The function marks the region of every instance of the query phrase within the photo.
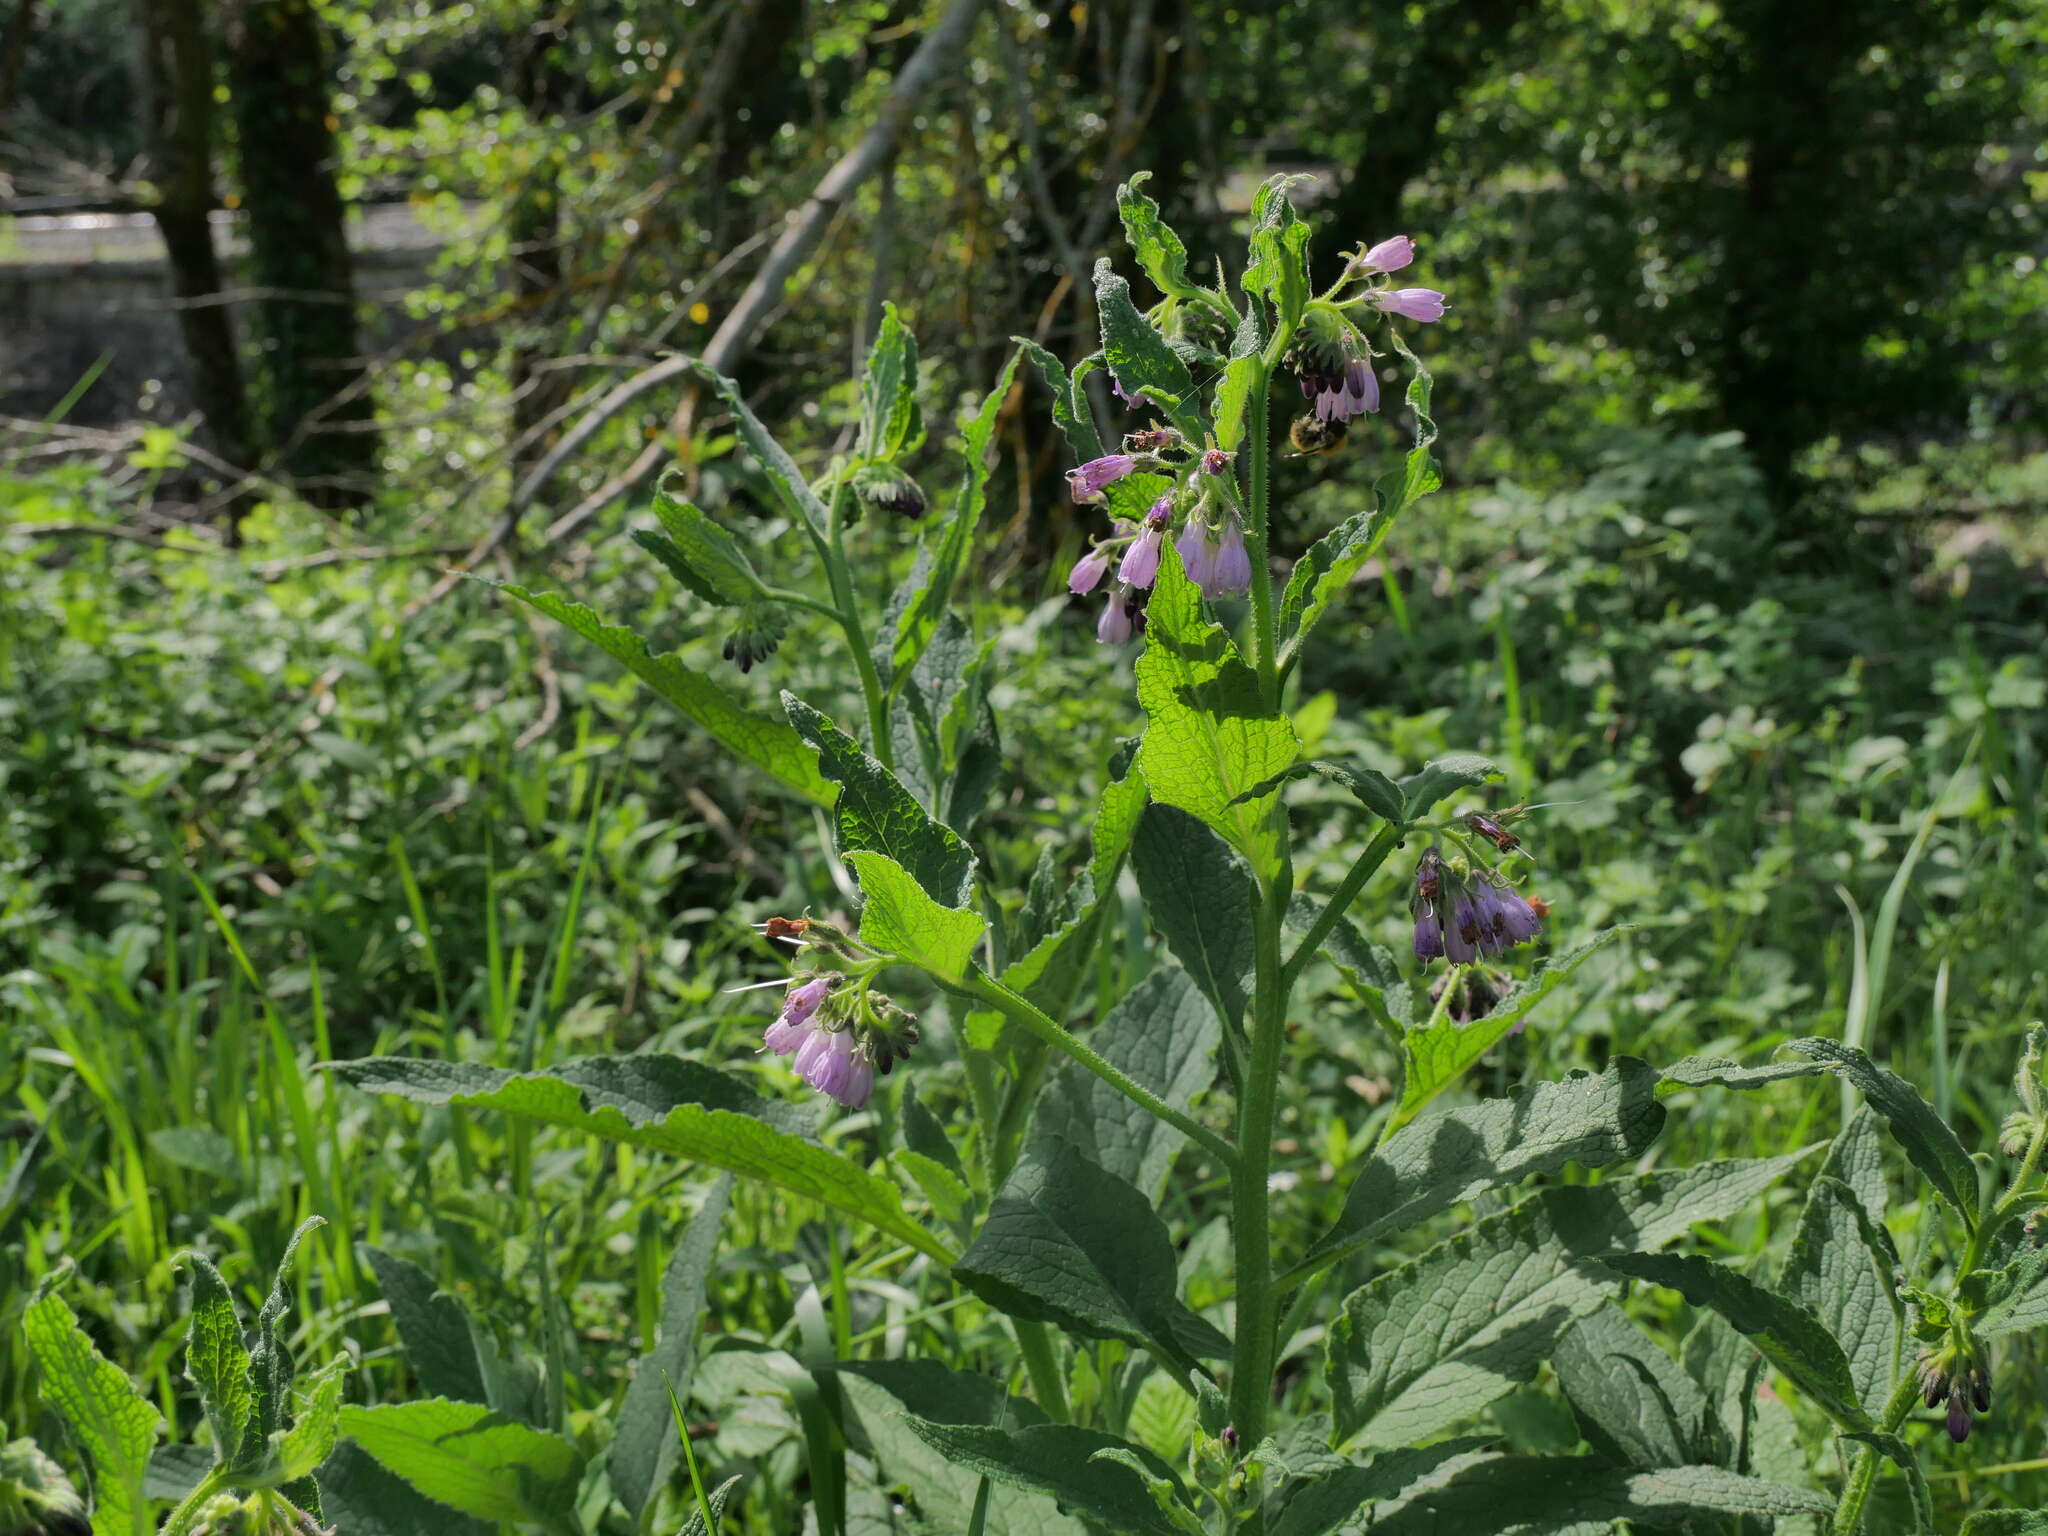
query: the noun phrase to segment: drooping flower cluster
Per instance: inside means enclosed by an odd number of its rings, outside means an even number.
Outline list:
[[[1541,933],[1542,904],[1520,895],[1493,871],[1448,863],[1433,846],[1418,861],[1415,892],[1410,905],[1414,920],[1413,949],[1418,961],[1444,957],[1454,964],[1470,964],[1480,956],[1497,956]]]
[[[1384,279],[1412,263],[1416,251],[1412,239],[1404,235],[1387,238],[1353,256],[1337,286],[1307,305],[1287,360],[1310,407],[1310,417],[1324,428],[1340,428],[1355,416],[1380,409],[1380,382],[1374,367],[1374,352],[1353,314],[1369,310],[1425,323],[1440,319],[1445,311],[1444,294],[1428,288],[1391,288]]]
[[[1152,500],[1137,520],[1115,515],[1113,532],[1090,547],[1069,570],[1068,589],[1078,597],[1094,592],[1114,570],[1114,580],[1096,629],[1099,641],[1121,645],[1143,630],[1146,601],[1157,577],[1165,546],[1178,520],[1181,533],[1173,541],[1190,578],[1212,599],[1247,591],[1253,576],[1231,470],[1235,454],[1213,446],[1196,453],[1173,428],[1154,426],[1128,434],[1123,452],[1103,456],[1067,471],[1070,493],[1077,506],[1103,504],[1109,487],[1135,473],[1171,476],[1171,485]]]
[[[1992,1379],[1981,1349],[1969,1341],[1951,1341],[1939,1348],[1923,1351],[1917,1360],[1917,1385],[1927,1408],[1937,1408],[1947,1401],[1946,1429],[1953,1443],[1965,1442],[1973,1425],[1973,1415],[1987,1414],[1992,1404]]]
[[[888,1076],[898,1061],[906,1060],[919,1037],[915,1019],[869,985],[885,960],[830,924],[807,918],[793,920],[775,917],[762,926],[763,936],[807,950],[837,955],[853,962],[853,974],[814,970],[801,972],[787,985],[781,1009],[764,1031],[763,1049],[790,1059],[793,1070],[811,1087],[849,1108],[860,1109],[870,1101],[877,1076]]]

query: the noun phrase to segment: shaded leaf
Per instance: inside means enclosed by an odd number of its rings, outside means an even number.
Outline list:
[[[441,1291],[431,1276],[410,1261],[365,1244],[363,1251],[375,1274],[407,1358],[425,1395],[447,1397],[459,1401],[482,1402],[487,1400],[467,1314],[455,1297]]]
[[[1974,1225],[1978,1214],[1978,1177],[1975,1165],[1955,1134],[1909,1082],[1873,1062],[1868,1055],[1854,1047],[1823,1038],[1809,1037],[1791,1042],[1786,1048],[1826,1065],[1860,1089],[1869,1107],[1883,1118],[1908,1157],[1934,1187],[1968,1223]]]
[[[583,1458],[570,1440],[505,1417],[481,1405],[436,1398],[370,1407],[349,1405],[340,1412],[343,1431],[380,1463],[430,1499],[478,1519],[526,1521],[559,1526],[575,1503]]]
[[[1819,1075],[1825,1068],[1814,1062],[1784,1062],[1747,1066],[1720,1058],[1692,1056],[1663,1069],[1660,1093],[1674,1092],[1681,1089],[1717,1086],[1741,1090],[1753,1089],[1786,1080]]]
[[[1126,394],[1135,397],[1144,390],[1190,441],[1200,442],[1204,436],[1196,410],[1198,392],[1186,364],[1167,341],[1132,305],[1128,285],[1105,258],[1097,262],[1094,279],[1105,361]]]
[[[1103,456],[1105,451],[1091,409],[1080,387],[1079,376],[1070,379],[1059,359],[1037,342],[1024,338],[1011,338],[1023,354],[1032,360],[1052,396],[1052,418],[1065,437],[1076,462],[1087,462]]]
[[[325,1519],[338,1531],[350,1536],[419,1536],[426,1531],[439,1536],[491,1536],[497,1527],[455,1512],[427,1498],[352,1441],[343,1440],[316,1472]]]
[[[59,1416],[91,1466],[94,1504],[91,1523],[94,1536],[132,1536],[147,1523],[143,1487],[162,1420],[156,1409],[141,1397],[126,1375],[97,1351],[66,1303],[46,1283],[22,1311],[21,1326],[24,1341],[41,1370],[40,1399]]]
[[[1399,786],[1403,798],[1405,820],[1418,821],[1445,798],[1462,788],[1479,787],[1503,772],[1492,760],[1478,754],[1462,753],[1429,762],[1417,773],[1403,778]]]
[[[915,338],[904,324],[893,303],[884,301],[880,326],[867,359],[862,390],[862,421],[857,453],[863,458],[893,459],[918,447],[924,436],[922,416],[917,403],[918,351]]]
[[[1618,1519],[1653,1526],[1687,1526],[1723,1515],[1774,1517],[1831,1513],[1834,1501],[1810,1490],[1746,1477],[1716,1467],[1694,1466],[1642,1471],[1611,1467],[1589,1457],[1505,1457],[1480,1459],[1388,1508],[1372,1528],[1375,1536],[1608,1536]]]
[[[1162,1514],[1141,1477],[1129,1467],[1098,1457],[1106,1449],[1126,1452],[1177,1487],[1179,1479],[1157,1458],[1106,1433],[1065,1424],[1044,1424],[1018,1429],[959,1424],[939,1424],[908,1414],[905,1421],[916,1434],[953,1463],[1009,1486],[1051,1494],[1062,1506],[1104,1523],[1121,1536],[1183,1536],[1174,1523]]]
[[[1887,1231],[1873,1220],[1848,1185],[1825,1174],[1813,1183],[1778,1284],[1785,1294],[1809,1307],[1843,1348],[1864,1409],[1879,1419],[1901,1367],[1905,1330],[1905,1310],[1892,1282],[1902,1263]]]
[[[1170,805],[1154,804],[1145,807],[1132,847],[1132,863],[1149,917],[1181,964],[1222,1015],[1234,1023],[1242,1020],[1247,1000],[1244,983],[1254,961],[1254,911],[1259,898],[1256,884],[1246,862],[1206,825]]]
[[[1633,1466],[1682,1466],[1712,1459],[1714,1413],[1706,1395],[1652,1337],[1617,1308],[1607,1308],[1584,1317],[1564,1335],[1552,1364],[1560,1385],[1589,1444],[1610,1460]]]

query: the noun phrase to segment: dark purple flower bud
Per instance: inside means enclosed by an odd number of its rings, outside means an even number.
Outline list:
[[[1361,274],[1390,273],[1404,268],[1413,261],[1415,252],[1414,242],[1408,236],[1400,235],[1380,241],[1365,251],[1357,261],[1356,268]]]
[[[1444,945],[1446,958],[1454,964],[1470,964],[1477,958],[1479,942],[1483,932],[1476,904],[1468,893],[1460,891],[1452,905],[1449,915],[1444,921]]]
[[[891,463],[877,461],[861,465],[854,473],[852,483],[860,501],[911,519],[923,517],[929,502],[920,486],[905,472]]]
[[[1135,462],[1129,454],[1114,454],[1097,458],[1067,472],[1072,500],[1078,504],[1101,502],[1103,488],[1131,473]]]
[[[1225,473],[1229,468],[1235,457],[1233,452],[1211,447],[1203,452],[1200,462],[1200,468],[1203,473],[1217,475]]]
[[[1424,288],[1406,288],[1386,291],[1372,295],[1372,301],[1380,310],[1420,322],[1433,322],[1440,319],[1445,311],[1445,296],[1436,290]]]
[[[1962,1391],[1958,1389],[1950,1398],[1946,1421],[1947,1433],[1953,1442],[1960,1444],[1967,1440],[1972,1425],[1971,1416]]]
[[[1989,1413],[1992,1400],[1992,1381],[1988,1370],[1984,1366],[1980,1365],[1973,1369],[1971,1386],[1972,1390],[1971,1394],[1973,1405],[1979,1414]]]
[[[1094,590],[1107,572],[1109,565],[1108,552],[1099,546],[1088,551],[1071,569],[1067,584],[1071,593],[1077,596],[1085,595]]]

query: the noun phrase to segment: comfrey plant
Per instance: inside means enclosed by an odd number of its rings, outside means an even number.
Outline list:
[[[847,536],[861,506],[924,510],[906,464],[923,439],[913,342],[891,313],[868,363],[853,454],[808,478],[725,380],[709,376],[809,560],[771,582],[735,533],[667,493],[643,542],[694,599],[729,616],[736,664],[761,666],[792,620],[838,630],[860,703],[851,722],[784,692],[781,720],[746,708],[713,679],[563,597],[505,589],[608,651],[781,793],[821,811],[859,904],[844,920],[791,912],[765,928],[784,956],[758,1060],[735,1069],[658,1053],[568,1061],[538,1072],[379,1057],[334,1068],[360,1088],[561,1126],[758,1180],[867,1233],[930,1304],[970,1298],[1007,1320],[1019,1386],[917,1353],[918,1331],[823,1332],[802,1365],[805,1481],[817,1530],[1120,1533],[1595,1532],[1616,1523],[1701,1530],[1858,1529],[1876,1478],[1898,1476],[1923,1530],[1931,1517],[1914,1418],[1930,1413],[1957,1439],[1998,1402],[1996,1340],[2048,1319],[2048,1265],[2028,1212],[2047,1200],[2039,1035],[2024,1062],[2003,1193],[1913,1088],[1850,1046],[1804,1039],[1779,1063],[1633,1059],[1446,1108],[1437,1105],[1610,935],[1541,955],[1547,908],[1531,887],[1531,808],[1500,805],[1486,759],[1455,755],[1396,778],[1357,763],[1306,759],[1286,703],[1305,646],[1413,505],[1436,486],[1429,379],[1409,335],[1444,312],[1441,293],[1390,285],[1415,257],[1408,238],[1378,239],[1315,289],[1305,227],[1278,180],[1256,198],[1246,259],[1203,282],[1137,183],[1119,193],[1128,240],[1157,297],[1144,309],[1105,261],[1095,278],[1103,347],[1072,368],[1025,342],[1071,454],[1070,497],[1103,531],[1067,576],[1106,642],[1133,642],[1142,736],[1100,766],[1085,845],[1045,847],[1024,890],[994,880],[982,814],[1004,769],[984,647],[954,599],[980,524],[989,442],[1017,362],[961,428],[960,490],[929,518],[911,570],[880,613],[863,603]],[[1311,1238],[1275,1145],[1297,990],[1327,964],[1398,1053],[1400,1084],[1332,1157],[1342,1208]],[[1768,1158],[1650,1167],[1671,1094],[1745,1091],[1829,1072],[1864,1098],[1832,1143]],[[1398,378],[1414,440],[1366,507],[1289,561],[1272,496],[1274,454],[1325,447]],[[541,1488],[578,1490],[553,1523],[649,1519],[676,1466],[617,1454],[602,1469],[564,1463]],[[1301,888],[1290,813],[1320,791],[1307,778],[1354,797],[1373,829],[1331,888]],[[1740,1264],[1689,1249],[1694,1225],[1740,1217],[1795,1167],[1809,1170],[1789,1247]],[[1957,1226],[1923,1200],[1909,1264],[1890,1235],[1884,1132]],[[613,1427],[619,1443],[658,1444],[671,1406],[644,1364]],[[1367,940],[1352,916],[1407,905],[1419,975]],[[1159,952],[1133,982],[1120,880],[1129,871]],[[1536,1452],[1501,1403],[1543,1397],[1569,1429]],[[1084,385],[1106,368],[1130,419],[1105,442]],[[724,1187],[682,1240],[701,1283]],[[1185,1282],[1219,1249],[1227,1282],[1196,1295]],[[851,1307],[836,1265],[808,1314]],[[1179,1220],[1213,1190],[1223,1219],[1192,1229]],[[1682,1339],[1644,1324],[1677,1314],[1672,1292],[1691,1305]],[[877,517],[860,536],[885,545],[904,524]],[[1827,1454],[1809,1465],[1785,1453],[1800,1434]],[[915,1025],[888,993],[931,1000]],[[367,1450],[413,1477],[388,1440]],[[864,1111],[820,1140],[819,1118]]]

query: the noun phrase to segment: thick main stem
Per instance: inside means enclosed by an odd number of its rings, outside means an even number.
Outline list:
[[[1255,920],[1255,978],[1250,1047],[1237,1128],[1238,1163],[1231,1176],[1235,1262],[1236,1319],[1230,1409],[1241,1446],[1256,1446],[1264,1437],[1271,1398],[1276,1340],[1276,1305],[1269,1221],[1269,1184],[1281,1053],[1284,1042],[1287,987],[1281,953],[1281,915],[1288,899],[1283,884],[1277,882],[1262,898]]]
[[[893,744],[888,726],[887,697],[867,641],[844,552],[843,531],[843,502],[847,486],[846,476],[839,475],[834,489],[821,548],[837,617],[852,651],[863,691],[869,725],[870,748],[877,760],[893,771]]]
[[[1246,532],[1252,571],[1251,597],[1253,609],[1253,662],[1268,702],[1277,708],[1279,687],[1277,618],[1274,607],[1270,562],[1269,500],[1270,402],[1271,367],[1263,356],[1250,393],[1247,422],[1249,517]]]
[[[1866,1444],[1859,1447],[1858,1456],[1846,1483],[1831,1525],[1832,1536],[1853,1536],[1860,1526],[1865,1506],[1875,1479],[1880,1454],[1875,1447]],[[1880,1427],[1886,1434],[1895,1434],[1909,1415],[1918,1394],[1916,1372],[1909,1366],[1898,1382],[1887,1404]]]

